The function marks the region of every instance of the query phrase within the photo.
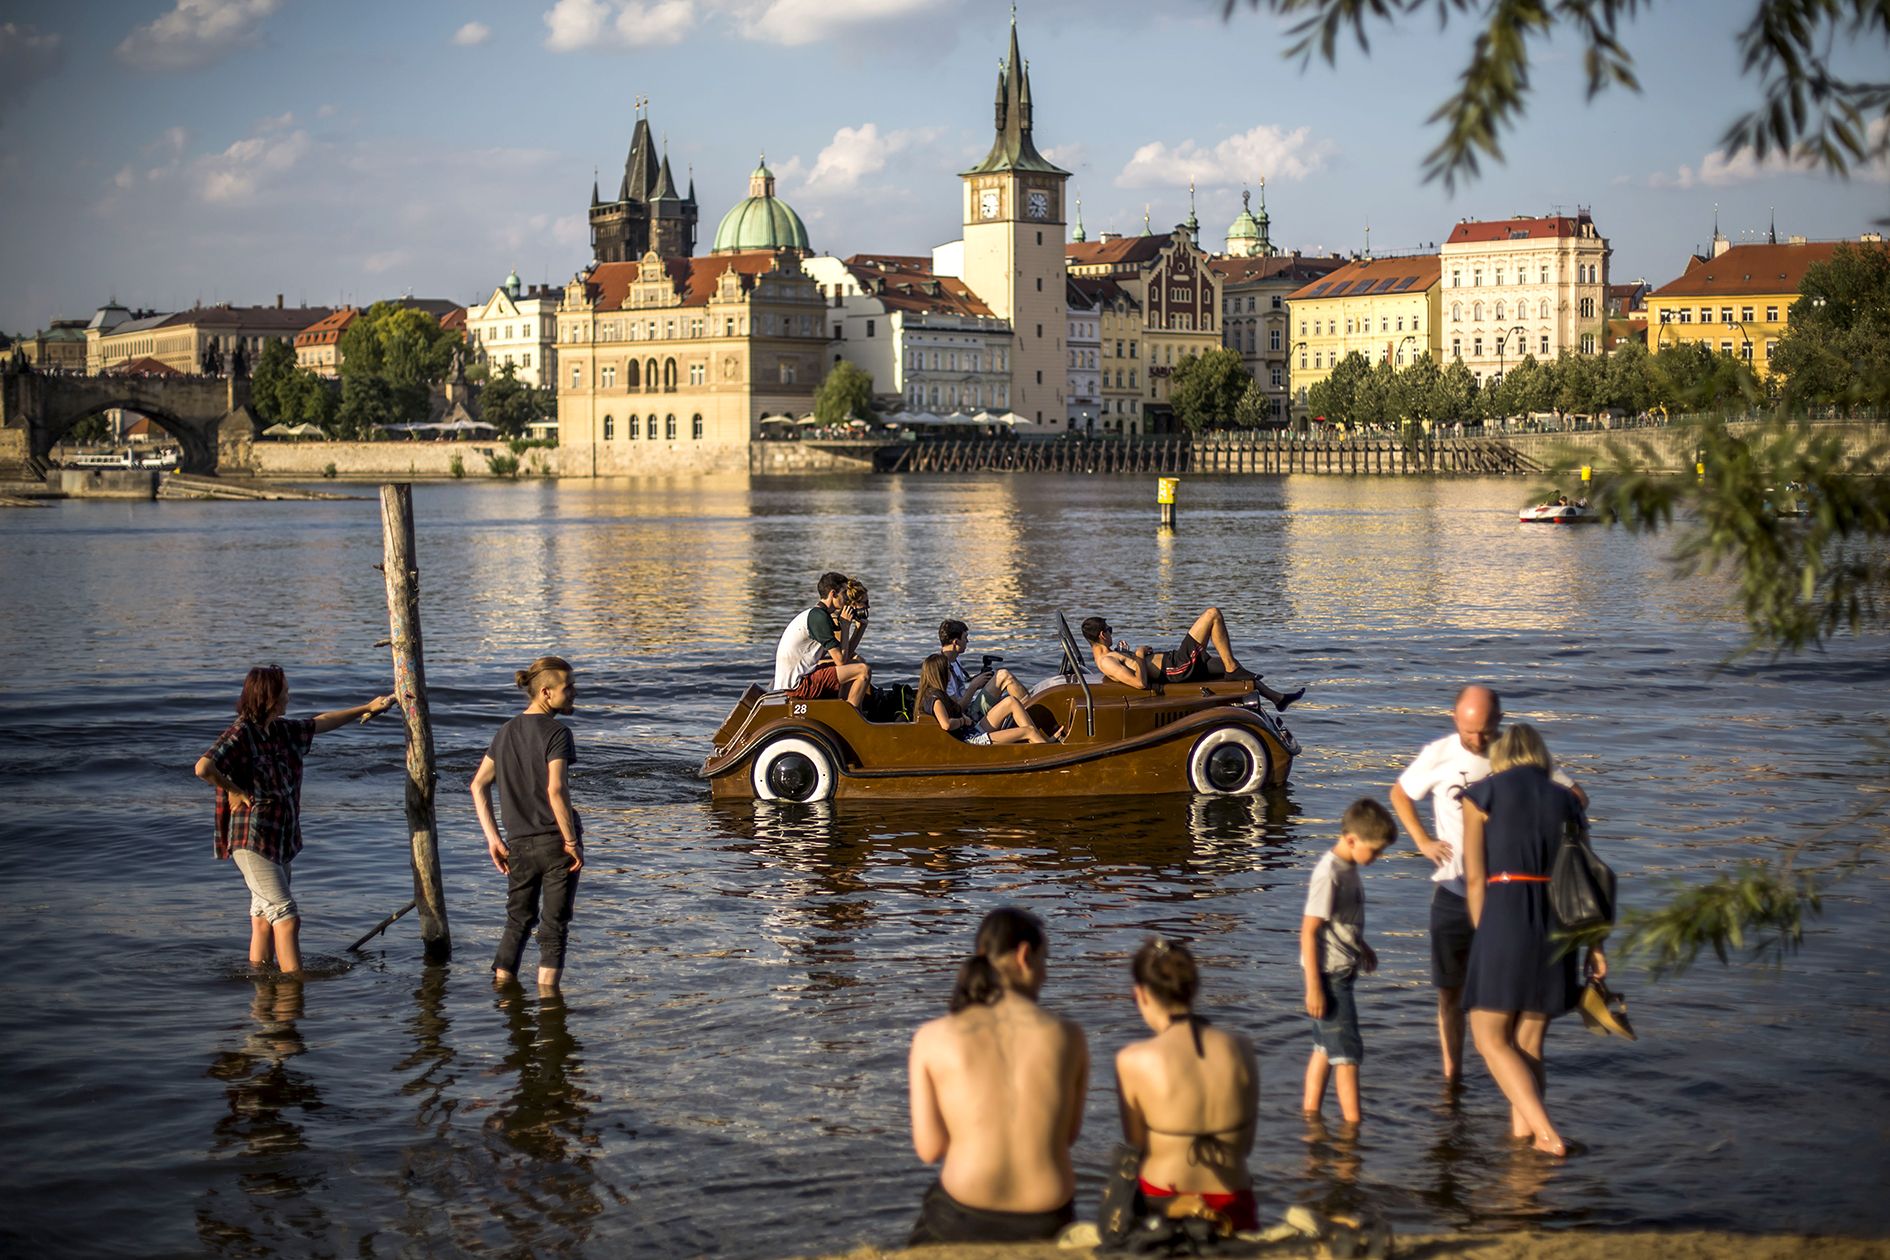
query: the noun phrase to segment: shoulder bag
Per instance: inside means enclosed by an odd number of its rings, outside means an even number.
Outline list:
[[[1615,919],[1616,877],[1613,871],[1592,852],[1585,817],[1569,819],[1552,863],[1548,890],[1551,910],[1558,927],[1565,933],[1583,933],[1599,927],[1611,926]]]

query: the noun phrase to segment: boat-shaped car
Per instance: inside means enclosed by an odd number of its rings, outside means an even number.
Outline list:
[[[1519,522],[1526,524],[1543,524],[1566,525],[1596,523],[1599,517],[1587,504],[1578,502],[1561,502],[1522,508],[1519,514]]]
[[[1185,792],[1245,796],[1285,784],[1300,746],[1278,716],[1265,708],[1252,679],[1214,679],[1145,690],[1099,679],[1082,668],[1088,653],[1081,652],[1060,613],[1056,621],[1063,659],[1061,672],[1034,687],[1028,707],[1042,730],[1063,730],[1061,740],[1044,744],[970,745],[940,728],[930,715],[908,715],[910,688],[880,688],[863,713],[842,699],[804,700],[754,685],[749,686],[713,736],[713,751],[699,770],[716,796],[806,803],[836,799],[1043,798]]]

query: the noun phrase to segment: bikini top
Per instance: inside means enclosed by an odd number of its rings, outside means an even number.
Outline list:
[[[1145,1122],[1144,1127],[1148,1132],[1165,1136],[1187,1137],[1192,1139],[1190,1146],[1190,1161],[1194,1163],[1208,1162],[1203,1157],[1204,1151],[1212,1147],[1226,1152],[1232,1143],[1224,1141],[1222,1135],[1237,1134],[1252,1126],[1257,1119],[1254,1115],[1233,1126],[1207,1131],[1178,1131],[1161,1129]],[[1210,1022],[1203,1017],[1190,1012],[1187,1018],[1197,1057],[1204,1058],[1204,1050],[1199,1029]]]

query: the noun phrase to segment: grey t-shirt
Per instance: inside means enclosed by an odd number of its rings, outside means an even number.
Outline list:
[[[1328,975],[1354,971],[1359,966],[1364,925],[1364,895],[1357,864],[1340,858],[1330,849],[1320,860],[1312,875],[1303,915],[1326,920],[1319,932],[1321,948],[1321,970]]]
[[[558,823],[550,805],[548,787],[548,762],[562,759],[568,766],[575,763],[574,739],[570,727],[548,715],[527,713],[511,719],[497,731],[486,754],[495,764],[503,827],[508,841],[559,833]]]

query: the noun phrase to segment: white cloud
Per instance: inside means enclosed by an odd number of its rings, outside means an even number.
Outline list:
[[[452,45],[466,47],[480,45],[488,41],[492,33],[491,28],[486,24],[476,21],[470,21],[459,27],[452,37]]]
[[[1055,164],[1073,172],[1080,172],[1088,161],[1088,148],[1082,141],[1073,141],[1065,144],[1044,147],[1040,151],[1043,157]]]
[[[35,27],[8,22],[0,25],[0,121],[10,109],[25,99],[31,86],[55,72],[62,58],[62,39],[58,33],[41,33]]]
[[[285,135],[253,136],[234,142],[221,153],[199,158],[194,165],[199,197],[205,202],[215,204],[238,204],[252,200],[266,181],[293,169],[311,151],[312,143],[307,131],[297,130]]]
[[[205,67],[233,50],[257,40],[263,21],[280,7],[280,0],[174,0],[174,9],[148,24],[134,29],[117,47],[117,56],[126,63],[146,70],[181,71]]]
[[[559,0],[543,15],[547,30],[545,47],[555,52],[616,50],[671,45],[680,42],[697,22],[696,0]]]
[[[903,23],[934,8],[933,0],[753,0],[735,5],[732,16],[745,37],[790,46],[799,46],[857,33],[867,29]]]
[[[1673,172],[1657,172],[1647,179],[1649,187],[1688,190],[1697,187],[1725,187],[1793,174],[1817,173],[1824,168],[1815,158],[1773,150],[1762,161],[1749,148],[1729,157],[1725,149],[1719,148],[1706,153],[1697,165],[1682,164]],[[1873,182],[1890,182],[1890,118],[1878,117],[1869,122],[1865,132],[1866,150],[1874,156],[1870,160],[1854,164],[1851,171],[1852,178]]]
[[[802,184],[803,190],[818,196],[849,192],[858,188],[864,179],[883,170],[890,158],[917,143],[929,142],[939,134],[936,129],[900,130],[881,135],[877,124],[869,122],[856,127],[840,127],[831,142],[821,151]]]
[[[293,126],[295,122],[294,112],[284,112],[283,114],[262,118],[256,125],[256,129],[261,132],[267,132],[284,130]]]
[[[1190,179],[1206,188],[1242,186],[1262,177],[1273,180],[1303,180],[1323,167],[1336,150],[1331,140],[1313,138],[1308,126],[1286,131],[1265,124],[1220,140],[1207,149],[1189,138],[1172,147],[1160,140],[1139,146],[1114,181],[1119,188],[1184,188]]]

